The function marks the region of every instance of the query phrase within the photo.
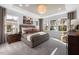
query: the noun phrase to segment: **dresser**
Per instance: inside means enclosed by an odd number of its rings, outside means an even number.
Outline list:
[[[72,32],[68,34],[68,54],[71,55],[79,55],[79,32]]]
[[[21,40],[21,35],[19,34],[9,34],[11,35],[7,35],[7,41],[9,44],[12,43],[16,42]]]

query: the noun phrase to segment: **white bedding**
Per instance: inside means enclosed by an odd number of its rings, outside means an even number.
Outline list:
[[[43,32],[36,32],[38,33],[28,34],[27,36],[27,40],[30,41],[32,41],[30,39],[32,35],[34,35],[38,34],[43,35],[47,33]]]

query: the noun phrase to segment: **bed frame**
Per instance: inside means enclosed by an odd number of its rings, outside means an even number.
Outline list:
[[[47,33],[43,35],[38,34],[31,36],[30,40],[32,41],[28,41],[27,38],[27,32],[26,34],[22,34],[22,28],[29,28],[27,27],[31,28],[35,28],[35,26],[31,25],[20,25],[20,30],[21,36],[21,40],[30,47],[34,48],[35,47],[48,40],[49,38],[49,34]]]

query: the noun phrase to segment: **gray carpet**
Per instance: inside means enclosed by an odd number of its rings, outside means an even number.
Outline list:
[[[0,55],[50,55],[56,47],[57,48],[58,48],[56,52],[55,51],[55,55],[66,55],[67,54],[66,51],[66,46],[63,44],[59,42],[52,39],[49,39],[49,40],[38,46],[34,48],[31,48],[29,47],[21,41],[10,44],[4,44],[0,46]]]

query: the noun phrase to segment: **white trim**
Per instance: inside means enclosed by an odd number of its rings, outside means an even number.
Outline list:
[[[52,39],[57,41],[65,45],[68,44],[61,41],[61,40],[54,38],[52,38]]]
[[[51,54],[51,55],[55,55],[55,54],[58,49],[59,48],[55,48]]]
[[[63,14],[66,14],[67,12],[68,11],[64,11],[62,12],[61,12],[54,14],[42,17],[42,18],[46,18],[55,16]]]

